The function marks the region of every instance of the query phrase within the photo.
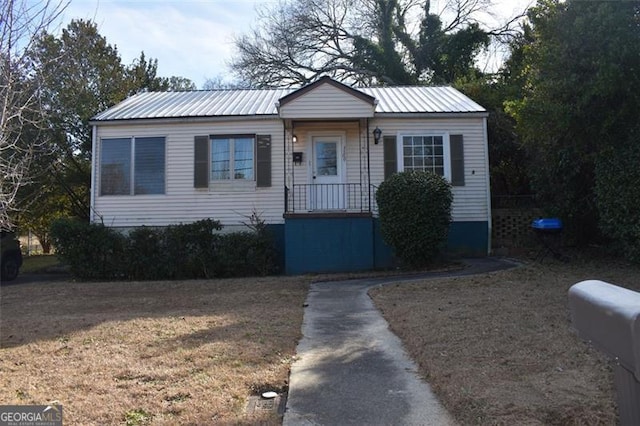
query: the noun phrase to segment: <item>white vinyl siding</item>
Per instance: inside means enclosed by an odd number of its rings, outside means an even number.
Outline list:
[[[269,224],[284,223],[284,137],[282,119],[268,120],[174,122],[176,123],[97,125],[97,144],[103,138],[126,138],[164,135],[166,143],[166,186],[164,195],[146,195],[105,197],[95,194],[92,220],[116,227],[157,226],[190,222],[208,217],[221,221],[225,226],[241,225],[254,210]],[[452,215],[454,221],[489,221],[487,156],[482,117],[457,118],[392,118],[371,120],[369,124],[369,132],[378,127],[383,130],[383,136],[409,134],[464,135],[464,186],[453,187],[454,198]],[[212,184],[210,188],[194,188],[194,136],[216,134],[245,134],[272,135],[271,168],[272,183],[270,187],[257,188],[254,181],[249,189]],[[361,136],[358,122],[325,122],[298,124],[293,130],[298,139],[292,150],[304,153],[303,164],[293,166],[293,178],[296,184],[310,184],[309,172],[308,137],[316,132],[334,132],[345,137],[346,183],[366,182],[366,130],[363,124]],[[372,184],[377,186],[384,180],[383,142],[375,145],[371,136],[369,148]],[[99,188],[100,175],[94,170],[93,186]],[[95,152],[95,164],[101,164],[99,145]]]
[[[334,119],[353,118],[372,117],[374,109],[373,105],[328,83],[325,83],[304,94],[280,107],[280,118],[286,118],[301,119],[305,118],[316,119]]]
[[[247,221],[254,210],[269,224],[283,223],[284,199],[283,191],[284,159],[282,154],[283,128],[281,119],[222,122],[218,121],[190,123],[184,122],[149,124],[124,124],[96,126],[98,145],[103,138],[125,138],[164,135],[166,143],[166,186],[164,195],[146,195],[105,197],[95,194],[91,221],[104,223],[114,227],[157,226],[191,222],[205,218],[210,218],[221,221],[223,225],[239,225]],[[271,135],[274,146],[271,162],[273,183],[270,187],[258,188],[253,181],[250,190],[239,191],[231,186],[225,188],[217,187],[209,189],[194,188],[194,137],[200,135],[233,134],[239,133]],[[93,182],[94,188],[100,181],[99,167],[94,171]],[[95,151],[95,164],[100,164],[100,146]]]
[[[415,118],[417,119],[377,119],[369,123],[370,130],[379,127],[383,132],[383,136],[396,136],[406,134],[444,134],[448,135],[459,134],[464,135],[464,186],[454,186],[452,190],[454,197],[452,208],[452,217],[454,221],[488,221],[490,215],[488,203],[488,170],[486,165],[487,151],[484,135],[483,118],[455,118],[447,119],[443,118],[429,119]],[[384,180],[383,142],[377,145],[372,143],[370,147],[371,183],[377,186]]]

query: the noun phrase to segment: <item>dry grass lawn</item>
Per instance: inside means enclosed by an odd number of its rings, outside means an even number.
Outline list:
[[[372,291],[372,297],[404,344],[439,397],[461,424],[530,425],[616,424],[616,412],[611,365],[604,356],[581,341],[570,329],[567,292],[570,286],[585,279],[599,279],[634,289],[640,289],[640,269],[610,260],[574,260],[566,264],[547,260],[542,265],[530,262],[521,268],[479,276],[431,280],[413,284],[392,285]]]
[[[281,420],[275,415],[264,414],[252,417],[244,414],[247,398],[267,389],[281,391],[287,388],[288,373],[300,334],[304,300],[308,291],[309,278],[277,278],[171,282],[95,283],[50,282],[2,286],[0,320],[0,404],[45,404],[57,400],[64,408],[65,424],[101,425],[106,424],[194,424],[279,424]]]
[[[169,282],[96,283],[50,282],[2,286],[0,306],[0,404],[45,404],[56,400],[64,406],[65,424],[118,424],[137,425],[212,424],[281,424],[279,416],[267,413],[250,416],[244,412],[248,397],[266,390],[284,391],[300,334],[304,302],[311,277],[276,277],[272,278]],[[640,269],[622,263],[591,258],[562,263],[547,260],[543,265],[530,262],[517,269],[478,276],[430,280],[411,284],[391,285],[371,291],[372,297],[446,406],[461,424],[537,425],[615,424],[616,416],[610,362],[570,332],[567,291],[571,285],[585,279],[600,279],[640,290]]]

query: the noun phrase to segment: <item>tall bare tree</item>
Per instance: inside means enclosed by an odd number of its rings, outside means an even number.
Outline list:
[[[237,54],[230,66],[241,81],[257,87],[302,85],[325,75],[357,85],[375,84],[417,84],[450,82],[474,69],[474,61],[478,53],[487,46],[492,36],[503,37],[512,31],[513,21],[502,24],[499,29],[486,28],[480,24],[480,15],[490,7],[492,0],[448,0],[441,11],[432,11],[431,0],[288,0],[260,9],[258,25],[251,32],[235,39]]]
[[[29,183],[30,164],[33,158],[43,147],[39,141],[37,130],[42,128],[45,122],[44,109],[40,103],[41,80],[37,69],[27,54],[41,32],[45,31],[60,15],[69,3],[48,0],[38,1],[16,0],[5,0],[0,3],[0,229],[12,228],[11,212],[15,209],[16,195],[21,187]],[[30,132],[27,138],[26,131]]]

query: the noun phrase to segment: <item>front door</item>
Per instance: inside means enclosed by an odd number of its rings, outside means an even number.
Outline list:
[[[312,154],[311,175],[312,179],[309,196],[310,204],[310,210],[341,210],[345,209],[345,201],[343,180],[344,172],[344,148],[341,136],[312,136]]]

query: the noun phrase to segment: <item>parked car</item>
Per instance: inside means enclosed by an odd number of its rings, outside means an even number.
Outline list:
[[[3,281],[10,281],[15,279],[18,275],[23,260],[21,251],[20,244],[14,233],[6,231],[1,231],[0,236],[0,248],[1,252],[0,263],[0,279]]]

